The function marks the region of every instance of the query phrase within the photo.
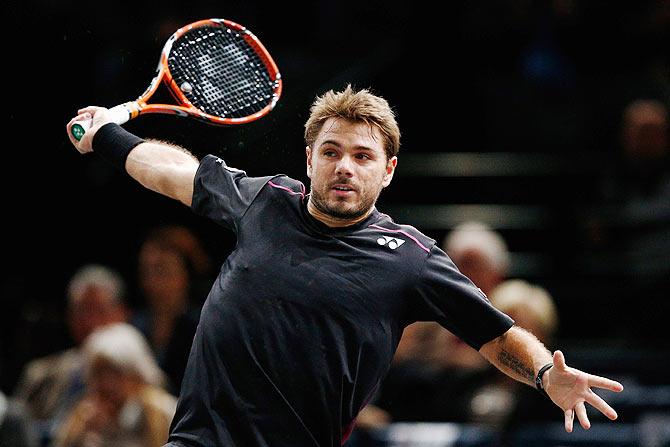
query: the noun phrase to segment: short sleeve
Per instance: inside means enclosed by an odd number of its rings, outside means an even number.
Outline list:
[[[194,188],[191,209],[197,214],[210,219],[218,224],[235,231],[240,220],[261,190],[272,177],[248,177],[244,171],[227,166],[223,160],[210,154],[202,159],[198,168],[194,182]]]
[[[444,251],[434,245],[431,249],[422,271],[420,280],[416,287],[415,299],[412,303],[413,316],[415,321],[433,321],[437,322],[477,350],[484,344],[505,333],[515,323],[511,318],[493,306],[485,295],[471,280],[461,273]]]

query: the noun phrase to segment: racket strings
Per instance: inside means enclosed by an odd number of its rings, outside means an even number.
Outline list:
[[[261,58],[240,32],[223,27],[205,26],[187,32],[174,42],[168,60],[169,69],[175,83],[194,106],[208,114],[221,117],[242,118],[260,111],[272,102],[276,82],[271,76]]]

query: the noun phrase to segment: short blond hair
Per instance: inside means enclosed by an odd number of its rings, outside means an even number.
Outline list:
[[[343,91],[337,92],[331,90],[316,98],[310,109],[310,115],[305,125],[304,139],[307,145],[312,147],[326,120],[330,118],[341,118],[352,121],[360,121],[370,125],[374,125],[380,130],[384,140],[384,147],[388,160],[398,154],[400,147],[400,131],[393,111],[385,99],[372,93],[368,89],[354,90],[350,84]]]
[[[101,359],[125,374],[133,374],[147,384],[159,387],[163,387],[167,382],[165,374],[160,368],[150,347],[147,340],[141,332],[133,326],[127,323],[116,323],[103,326],[94,331],[86,340],[83,350],[86,361],[86,374],[90,377],[93,365],[96,360]]]
[[[119,303],[122,303],[125,296],[126,287],[125,282],[119,273],[105,266],[97,264],[88,264],[79,268],[72,277],[69,282],[67,291],[68,297],[68,305],[72,306],[76,305],[88,288],[95,287],[108,291],[111,297]]]
[[[534,334],[541,339],[551,339],[557,330],[559,324],[557,307],[552,297],[546,289],[538,285],[519,279],[512,279],[504,282],[495,288],[489,297],[492,304],[501,311],[508,314],[514,318],[515,313],[534,323],[534,329],[542,332]],[[530,327],[524,327],[530,331]]]
[[[470,250],[474,250],[479,253],[487,259],[491,266],[498,273],[503,276],[507,275],[511,262],[509,250],[507,244],[500,234],[484,223],[475,221],[467,221],[456,226],[445,238],[443,242],[443,249],[454,261],[458,265],[457,259]]]

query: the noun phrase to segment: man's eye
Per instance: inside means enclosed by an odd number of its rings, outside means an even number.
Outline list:
[[[334,151],[330,150],[326,151],[325,150],[324,155],[327,157],[333,157],[337,155],[338,154]]]
[[[358,153],[357,155],[356,153],[356,158],[361,159],[371,159],[371,158],[368,154],[364,153]]]

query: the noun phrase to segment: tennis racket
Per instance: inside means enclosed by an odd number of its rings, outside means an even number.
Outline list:
[[[108,109],[112,120],[120,125],[142,114],[156,113],[191,117],[214,125],[232,125],[248,123],[264,116],[273,109],[281,95],[282,81],[277,66],[266,49],[255,35],[243,26],[225,19],[206,19],[189,24],[177,30],[164,45],[155,76],[146,90],[138,99]],[[147,104],[161,83],[165,84],[177,104]],[[71,134],[79,141],[91,124],[91,119],[74,123],[71,127]]]

